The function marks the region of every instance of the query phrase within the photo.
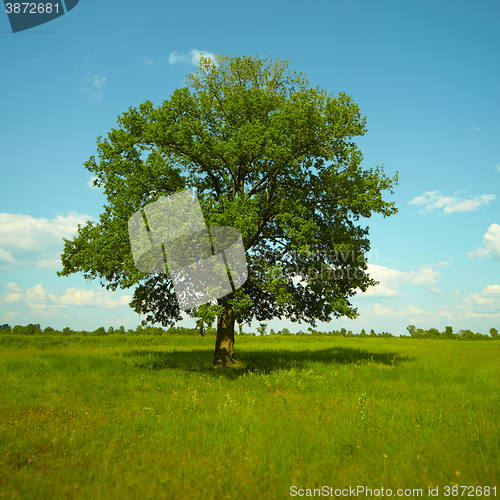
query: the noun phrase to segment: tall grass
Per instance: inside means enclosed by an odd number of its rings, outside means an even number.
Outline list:
[[[457,342],[442,340],[318,337],[237,337],[236,351],[238,366],[228,369],[212,368],[214,337],[175,336],[135,337],[114,334],[94,337],[0,335],[0,415],[0,498],[52,499],[276,499],[290,497],[293,484],[296,488],[347,487],[393,488],[421,488],[425,498],[429,487],[440,487],[440,498],[445,485],[496,486],[500,498],[500,342]],[[372,498],[362,493],[355,498]]]

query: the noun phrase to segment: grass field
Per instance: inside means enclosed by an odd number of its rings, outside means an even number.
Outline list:
[[[422,489],[421,498],[428,498],[428,487],[438,488],[438,498],[447,498],[445,486],[490,487],[489,497],[500,497],[500,341],[479,342],[432,340],[326,337],[236,336],[237,368],[212,369],[214,337],[164,336],[134,336],[114,334],[97,337],[0,335],[0,498],[39,499],[281,499],[309,494],[326,498],[372,498],[388,497],[388,487],[394,498],[413,498],[397,489]],[[471,489],[455,488],[459,496],[470,496]],[[361,491],[358,487],[372,488],[372,493]]]

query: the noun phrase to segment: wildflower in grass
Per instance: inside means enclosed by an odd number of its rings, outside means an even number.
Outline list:
[[[366,393],[363,393],[358,399],[359,404],[361,412],[361,420],[364,421],[366,417],[366,413],[364,410],[364,405],[366,397]]]

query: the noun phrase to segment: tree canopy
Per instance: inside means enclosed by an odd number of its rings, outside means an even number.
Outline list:
[[[160,198],[192,188],[196,191],[207,226],[229,226],[240,230],[247,258],[248,278],[240,288],[211,304],[204,304],[187,312],[208,324],[218,317],[215,365],[233,362],[234,322],[266,321],[276,317],[313,324],[342,316],[356,318],[357,311],[348,300],[357,293],[378,284],[368,276],[366,255],[370,248],[368,227],[361,227],[358,221],[375,213],[389,216],[397,212],[394,203],[383,200],[383,190],[391,191],[398,179],[385,177],[382,167],[362,169],[362,155],[352,138],[366,134],[366,121],[351,98],[342,92],[335,96],[318,87],[313,88],[304,75],[290,71],[288,62],[246,57],[217,56],[215,60],[201,57],[199,71],[188,76],[187,86],[176,91],[156,109],[149,100],[118,117],[118,127],[107,134],[107,138],[98,137],[98,159],[93,156],[83,165],[96,176],[95,185],[103,187],[108,201],[98,223],[88,222],[73,240],[65,240],[61,276],[81,271],[87,279],[100,279],[102,285],[113,290],[137,285],[130,305],[136,312],[147,315],[145,321],[169,326],[183,319],[169,274],[146,274],[135,267],[126,225],[132,214]]]

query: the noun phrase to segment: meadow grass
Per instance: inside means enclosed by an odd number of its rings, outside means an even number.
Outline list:
[[[215,337],[111,335],[98,337],[0,335],[0,498],[29,499],[279,499],[292,497],[290,487],[305,488],[391,488],[393,498],[398,488],[422,489],[426,499],[429,486],[439,488],[439,498],[445,498],[443,487],[457,485],[495,487],[500,498],[500,341],[479,342],[431,340],[297,336],[236,336],[237,367],[226,369],[212,368]],[[361,492],[356,498],[374,498]]]

